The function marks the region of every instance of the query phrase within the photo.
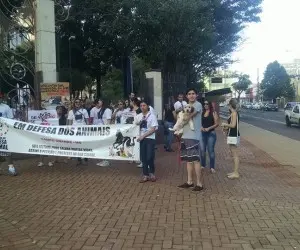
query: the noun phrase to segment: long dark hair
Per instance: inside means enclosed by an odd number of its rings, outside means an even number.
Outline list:
[[[205,100],[204,100],[203,104],[204,106],[206,101],[207,102],[209,107],[209,113],[212,114],[215,112],[214,108],[211,101]],[[203,108],[203,114],[205,114],[206,110],[207,109]]]
[[[108,108],[106,104],[108,103],[102,99],[96,99],[95,101],[95,105],[97,105],[100,100],[102,102],[102,106],[101,109],[98,114],[98,119],[102,119],[104,113],[107,108]]]

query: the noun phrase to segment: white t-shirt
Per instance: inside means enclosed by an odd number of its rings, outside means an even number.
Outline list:
[[[89,117],[88,113],[86,109],[80,108],[82,109],[78,109],[75,113],[75,115],[73,110],[70,110],[68,114],[68,118],[66,119],[71,120],[73,121],[73,125],[86,125],[85,119],[89,119]]]
[[[175,111],[182,110],[187,104],[187,102],[185,101],[179,102],[181,101],[177,101],[176,103],[175,101],[174,107]]]
[[[122,115],[126,113],[131,111],[129,110],[131,109],[127,108],[123,110],[119,110],[116,112],[115,119],[115,124],[125,124],[126,122],[127,116]]]
[[[143,120],[145,120],[147,124],[146,123],[146,127],[140,128],[140,136],[141,136],[151,129],[151,128],[155,128],[156,131],[158,128],[158,123],[157,119],[155,115],[149,111],[146,116],[141,113],[139,114],[135,117],[135,123],[138,124]],[[151,139],[155,139],[156,137],[155,133],[152,134],[146,137],[147,138]]]
[[[11,119],[13,119],[14,115],[13,117],[13,112],[11,108],[6,104],[2,103],[1,105],[0,103],[0,117]]]
[[[102,125],[107,124],[107,121],[112,119],[112,113],[111,109],[107,108],[105,110],[101,119],[100,114],[101,108],[93,107],[90,112],[90,117],[93,118],[93,125]]]

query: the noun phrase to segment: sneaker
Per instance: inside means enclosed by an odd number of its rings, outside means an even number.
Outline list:
[[[9,165],[9,167],[8,171],[9,175],[13,176],[17,176],[17,173],[15,167],[13,165]]]
[[[212,168],[210,170],[212,174],[216,173],[216,170]]]
[[[143,168],[143,164],[141,163],[136,166],[139,168]]]
[[[109,161],[104,160],[104,161],[98,163],[95,165],[102,167],[109,167],[110,165]]]
[[[54,164],[54,162],[50,161],[48,164],[49,167],[52,167]]]
[[[39,162],[37,166],[39,167],[43,167],[44,165],[44,163],[43,162]]]
[[[140,183],[144,183],[148,181],[149,181],[149,177],[147,176],[143,176],[141,180],[140,179]]]
[[[157,179],[156,178],[154,174],[150,174],[150,181],[155,182],[156,182]]]
[[[194,187],[194,186],[193,182],[192,184],[184,183],[184,184],[177,186],[180,188],[184,188],[185,189],[189,188]]]
[[[203,190],[203,186],[196,185],[192,190],[193,191],[202,191]]]

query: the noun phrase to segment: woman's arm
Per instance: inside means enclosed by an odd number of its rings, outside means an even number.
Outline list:
[[[229,124],[225,124],[225,126],[223,127],[234,128],[235,128],[237,124],[237,112],[233,112],[231,115],[231,123]]]

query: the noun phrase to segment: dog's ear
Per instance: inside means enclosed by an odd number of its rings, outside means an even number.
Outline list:
[[[194,113],[195,109],[192,105],[191,109],[191,113]]]

